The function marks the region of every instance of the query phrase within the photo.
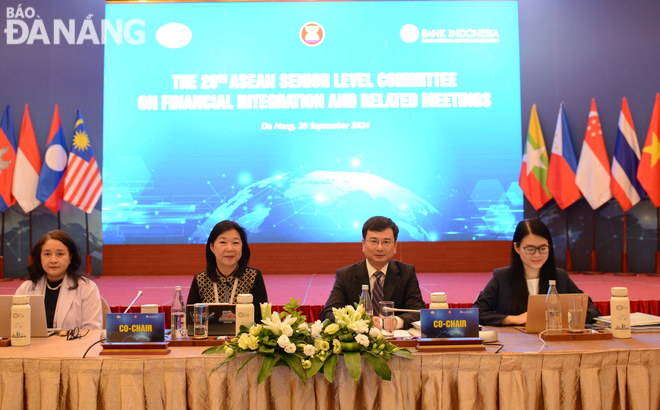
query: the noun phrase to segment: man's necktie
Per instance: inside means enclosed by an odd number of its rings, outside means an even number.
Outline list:
[[[375,279],[376,279],[373,287],[372,298],[372,303],[374,312],[374,316],[380,314],[380,303],[384,297],[383,288],[382,284],[381,279],[384,275],[382,272],[378,271],[374,273]]]

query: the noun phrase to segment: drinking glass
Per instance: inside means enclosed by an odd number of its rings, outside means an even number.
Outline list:
[[[195,304],[193,313],[194,327],[193,339],[206,339],[208,336],[208,329],[209,309],[208,304]]]
[[[380,301],[380,309],[381,329],[386,336],[388,332],[391,335],[394,331],[396,323],[395,312],[389,309],[394,308],[394,302],[390,301]]]
[[[568,324],[569,332],[578,333],[582,333],[584,329],[584,312],[582,304],[583,300],[581,296],[571,296],[568,300]]]

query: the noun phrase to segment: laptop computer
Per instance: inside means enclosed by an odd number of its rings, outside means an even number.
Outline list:
[[[209,304],[209,309],[208,336],[234,336],[236,333],[235,325],[236,319],[236,304]],[[186,305],[186,325],[189,338],[194,334],[193,305]]]
[[[43,295],[29,295],[29,304],[31,308],[31,337],[48,337],[49,333],[47,325]],[[0,337],[11,337],[11,308],[13,305],[13,295],[0,295]]]
[[[527,321],[525,326],[514,327],[518,330],[527,333],[539,333],[546,330],[545,313],[545,302],[547,295],[543,294],[537,295],[529,295],[527,310]],[[588,295],[584,294],[559,294],[561,303],[562,317],[562,328],[568,329],[568,323],[569,297],[574,297],[578,296],[582,298],[582,304],[584,313],[582,318],[583,322],[583,328],[586,321],[586,314],[588,302]]]

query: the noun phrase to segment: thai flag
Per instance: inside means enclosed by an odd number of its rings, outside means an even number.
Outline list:
[[[563,101],[560,105],[553,142],[548,174],[548,188],[557,204],[562,210],[565,209],[579,199],[582,195],[575,182],[577,167],[577,161],[565,114]]]
[[[64,200],[88,213],[92,212],[102,193],[102,180],[94,154],[81,115],[80,109],[78,109],[77,116],[67,170],[65,175],[64,196]]]
[[[618,131],[614,156],[612,162],[612,179],[610,185],[612,192],[614,196],[620,204],[625,212],[641,200],[645,195],[644,190],[637,179],[637,171],[640,159],[640,151],[637,137],[626,98],[624,96],[618,126]]]
[[[592,99],[591,107],[586,131],[576,175],[576,183],[580,190],[591,207],[595,210],[607,202],[612,196],[610,187],[611,173],[609,161],[603,137],[602,130],[596,106],[595,99]]]
[[[13,179],[12,193],[25,213],[29,213],[42,203],[36,197],[39,175],[42,163],[28,109],[27,103],[25,108],[16,158],[16,164]]]
[[[10,111],[10,107],[8,104],[4,113],[0,127],[0,211],[4,211],[13,205],[17,201],[12,194],[12,189],[13,177],[16,160],[16,147],[13,124]]]
[[[59,113],[58,106],[56,105],[47,143],[36,196],[45,206],[55,213],[59,212],[63,198],[64,178],[64,173],[66,169],[68,153],[65,140],[62,129]]]

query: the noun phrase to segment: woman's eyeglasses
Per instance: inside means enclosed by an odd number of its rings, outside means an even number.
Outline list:
[[[543,245],[539,247],[529,246],[527,246],[522,248],[527,255],[532,255],[536,253],[537,251],[541,254],[548,254],[549,252],[550,247],[547,245]]]
[[[67,340],[71,340],[83,338],[85,336],[89,333],[89,328],[84,334],[80,334],[79,326],[74,328],[67,331]]]

